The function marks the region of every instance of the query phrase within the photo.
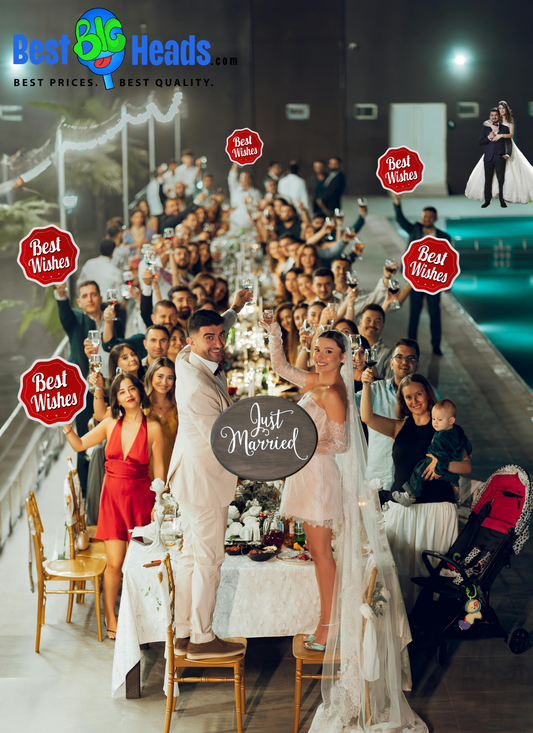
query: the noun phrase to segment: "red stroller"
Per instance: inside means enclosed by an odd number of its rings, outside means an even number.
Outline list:
[[[490,591],[492,584],[504,566],[510,567],[511,556],[519,553],[529,536],[529,526],[533,509],[531,478],[525,470],[515,465],[506,465],[498,470],[482,486],[467,523],[446,555],[430,551],[421,553],[430,576],[411,579],[423,588],[411,615],[413,625],[427,632],[433,632],[437,638],[436,662],[444,664],[447,654],[446,639],[503,637],[512,653],[521,654],[529,647],[529,634],[525,628],[515,628],[508,634],[501,625],[490,603]],[[430,556],[440,561],[435,567],[430,561]]]

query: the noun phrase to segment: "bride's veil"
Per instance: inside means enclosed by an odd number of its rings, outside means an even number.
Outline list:
[[[337,458],[341,464],[342,480],[343,522],[334,535],[337,570],[330,631],[332,635],[327,645],[322,672],[322,702],[317,711],[309,733],[350,733],[354,731],[393,733],[404,731],[428,732],[426,726],[411,709],[403,693],[411,687],[410,669],[407,648],[411,636],[396,570],[386,535],[377,491],[371,489],[366,478],[367,449],[355,400],[350,340],[344,335],[346,359],[342,372],[348,395],[347,424],[348,450]],[[369,586],[373,586],[372,596],[368,598]]]

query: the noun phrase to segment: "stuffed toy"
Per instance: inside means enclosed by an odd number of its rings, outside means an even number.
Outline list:
[[[461,630],[467,630],[472,626],[476,619],[482,619],[481,608],[481,604],[479,600],[475,599],[469,599],[465,605],[465,610],[467,613],[464,619],[459,621],[458,624]]]

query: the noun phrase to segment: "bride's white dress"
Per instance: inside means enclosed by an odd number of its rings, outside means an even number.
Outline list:
[[[366,448],[354,396],[353,369],[350,361],[341,371],[347,393],[347,416],[344,425],[329,421],[324,410],[317,405],[308,393],[300,403],[315,421],[319,437],[317,453],[300,473],[288,479],[284,491],[282,509],[285,513],[293,512],[312,524],[329,525],[335,518],[336,572],[334,597],[330,622],[332,631],[323,660],[322,700],[310,728],[310,733],[427,733],[427,726],[410,707],[402,691],[411,689],[410,665],[407,649],[411,636],[396,569],[387,539],[385,525],[377,493],[366,480]],[[270,328],[271,361],[274,371],[298,386],[306,387],[308,374],[288,364],[283,351],[279,324],[275,323]],[[376,573],[372,598],[366,598],[374,569]],[[350,354],[351,344],[344,335],[344,352]]]
[[[511,157],[506,161],[503,194],[504,201],[525,204],[533,200],[533,167],[513,141]],[[484,193],[485,183],[485,174],[483,158],[482,156],[471,174],[466,185],[465,194],[468,198],[482,202],[486,199]],[[499,198],[499,188],[496,175],[494,172],[492,184],[492,198]]]

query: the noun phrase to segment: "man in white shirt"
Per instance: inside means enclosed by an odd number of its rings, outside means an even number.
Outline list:
[[[235,227],[253,230],[254,226],[250,214],[248,204],[250,204],[250,209],[254,206],[259,204],[261,197],[260,192],[253,187],[251,175],[248,170],[243,170],[238,174],[239,165],[234,162],[228,176],[228,185],[230,193],[230,202],[233,209],[230,214],[229,221]]]
[[[159,193],[161,184],[164,183],[163,170],[161,165],[153,174],[146,191],[146,198],[150,211],[150,216],[157,216],[163,213],[163,205],[162,205]]]
[[[107,290],[112,289],[118,290],[120,300],[121,292],[123,282],[122,277],[122,273],[112,261],[113,253],[115,249],[115,242],[107,237],[100,243],[100,254],[98,257],[89,259],[83,266],[78,276],[78,282],[88,281],[95,281],[98,285],[101,293],[104,298]]]
[[[199,159],[194,163],[193,151],[188,149],[183,151],[181,158],[182,164],[175,169],[175,177],[176,181],[182,182],[186,188],[185,192],[187,196],[194,196],[196,192],[195,184],[201,169],[201,160]]]
[[[288,174],[279,180],[278,187],[278,193],[284,198],[290,201],[297,208],[299,200],[303,204],[306,210],[309,211],[309,199],[305,180],[298,175],[299,170],[299,166],[295,161],[291,161]]]

